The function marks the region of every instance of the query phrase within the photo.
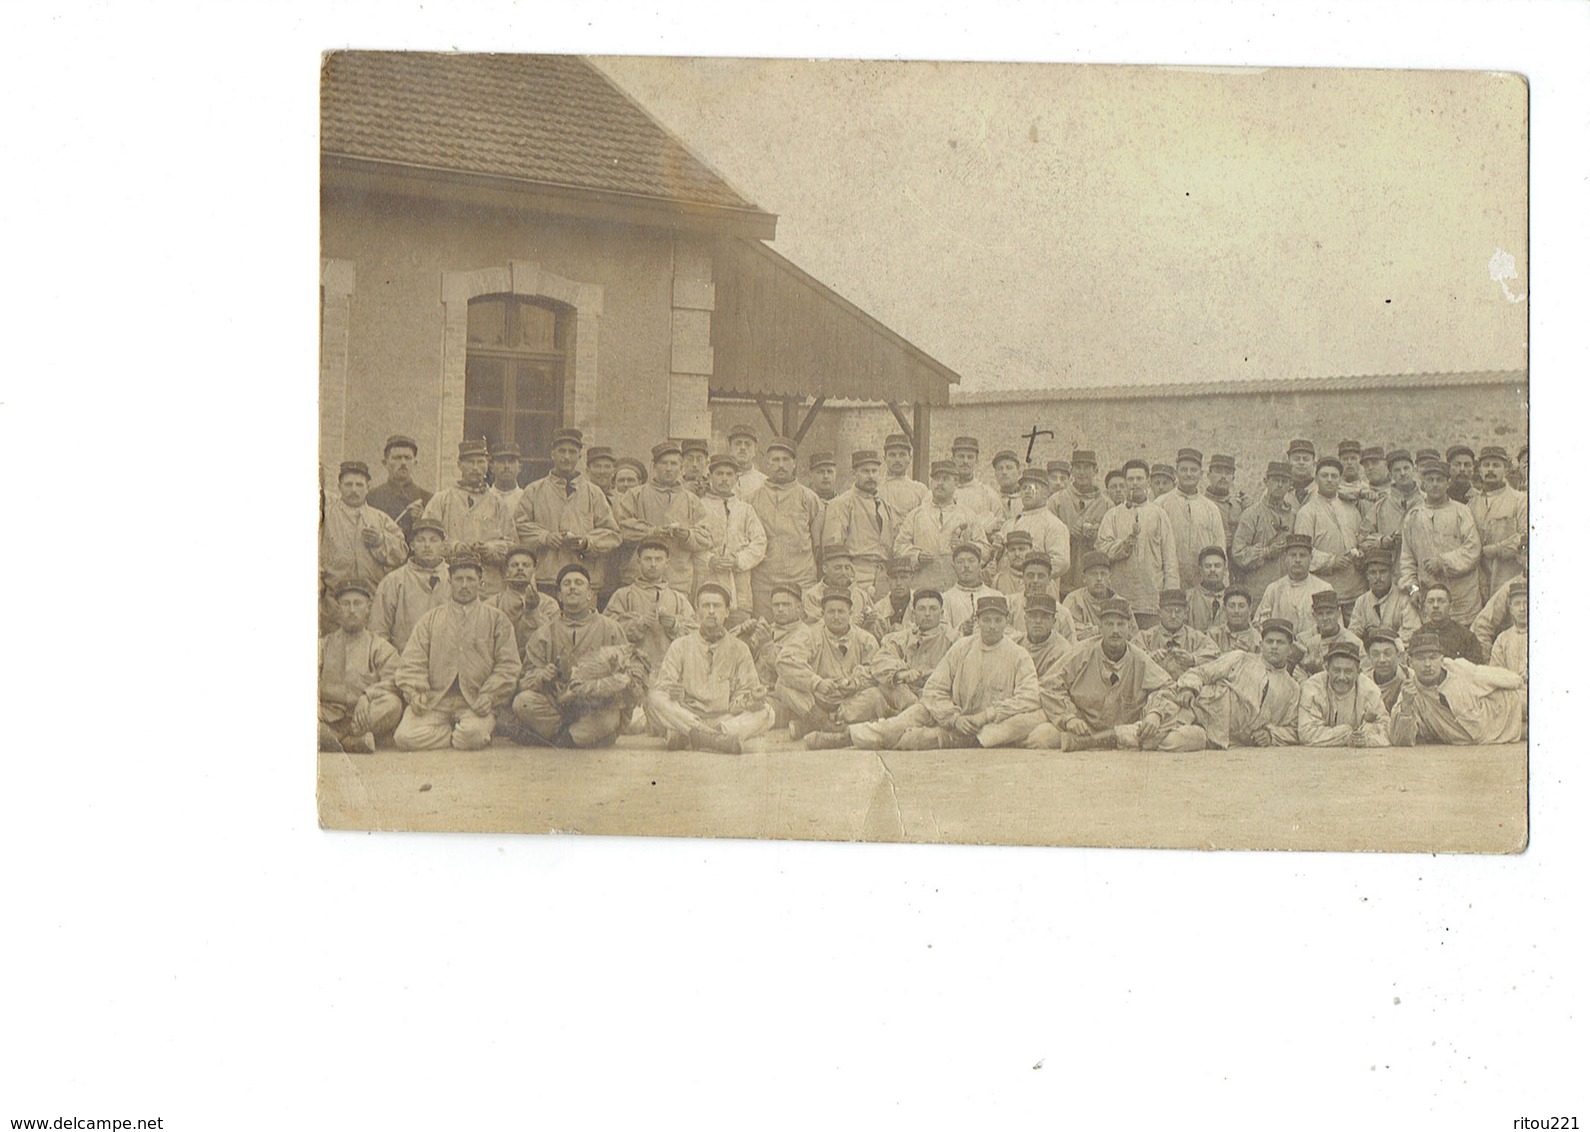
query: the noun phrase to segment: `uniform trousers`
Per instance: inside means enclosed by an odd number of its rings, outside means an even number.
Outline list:
[[[738,713],[717,713],[697,714],[659,690],[652,690],[647,697],[647,717],[666,733],[672,732],[687,736],[694,730],[718,731],[743,742],[763,734],[770,730],[774,722],[774,711],[770,704],[753,711]]]
[[[477,750],[489,745],[495,723],[495,715],[475,713],[459,691],[449,691],[432,709],[421,709],[412,703],[408,706],[394,734],[394,742],[399,750],[411,751],[444,749]]]
[[[512,705],[514,715],[534,736],[554,745],[560,733],[566,731],[569,743],[575,747],[584,748],[611,744],[617,738],[622,722],[620,706],[616,700],[593,704],[579,702],[563,707],[541,690],[526,690],[516,695]]]
[[[332,750],[346,738],[357,738],[363,733],[354,733],[352,721],[352,710],[340,704],[323,704],[319,706],[318,719],[319,746],[321,750]],[[403,715],[402,699],[394,695],[379,695],[369,700],[369,730],[379,741],[390,736],[398,725]]]
[[[931,712],[919,703],[888,719],[854,724],[849,729],[852,744],[861,749],[897,749],[910,750],[970,747],[974,740],[938,725]],[[1041,710],[1013,716],[1005,720],[986,724],[976,732],[975,745],[985,748],[1020,746],[1045,718]]]

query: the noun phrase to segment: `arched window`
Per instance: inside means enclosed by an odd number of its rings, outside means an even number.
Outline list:
[[[520,480],[521,486],[550,472],[550,435],[563,424],[567,360],[572,352],[573,310],[549,301],[497,293],[469,300],[463,436],[484,437],[492,444],[517,443],[524,456]]]

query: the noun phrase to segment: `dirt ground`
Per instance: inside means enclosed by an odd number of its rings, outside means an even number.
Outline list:
[[[617,747],[580,751],[494,745],[485,751],[319,755],[319,815],[329,829],[567,833],[1097,846],[1503,853],[1521,851],[1527,840],[1527,745],[1330,750],[1313,748],[1241,749],[1175,755],[1129,751],[1061,753],[1005,749],[916,752],[808,751],[783,739],[739,756],[663,749],[661,740],[624,738]]]

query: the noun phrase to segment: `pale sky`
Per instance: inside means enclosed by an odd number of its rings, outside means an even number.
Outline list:
[[[608,58],[597,64],[741,192],[780,218],[774,248],[963,375],[962,389],[1526,368],[1527,303],[1508,300],[1526,293],[1527,91],[1521,78],[1487,73],[1299,70],[1239,72],[1093,66]],[[1492,279],[1497,250],[1515,258],[1517,278]]]

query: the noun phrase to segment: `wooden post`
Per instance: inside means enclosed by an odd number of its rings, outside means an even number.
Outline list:
[[[930,430],[930,406],[924,402],[913,403],[913,473],[916,480],[923,483],[928,483],[932,459],[930,448],[931,441]]]
[[[781,435],[787,438],[793,438],[796,427],[796,418],[798,406],[803,398],[785,397],[783,401],[783,409],[782,416],[783,426]]]

